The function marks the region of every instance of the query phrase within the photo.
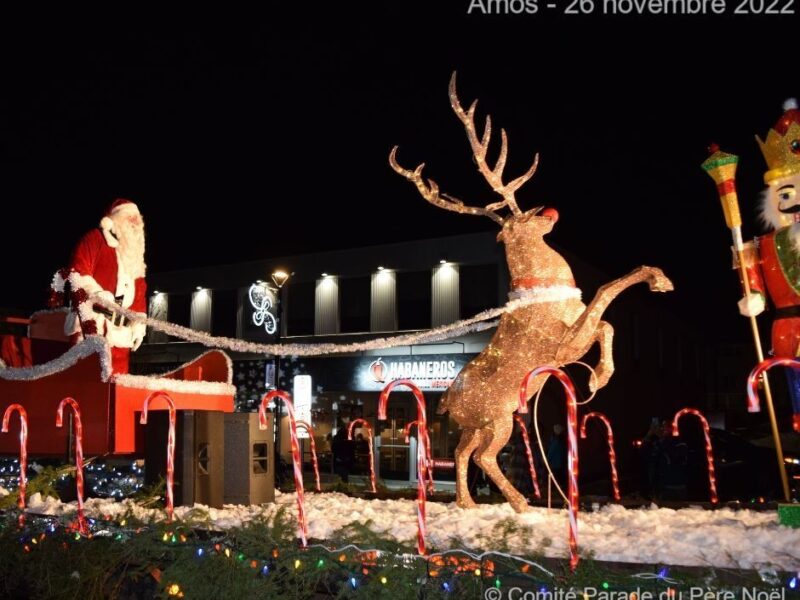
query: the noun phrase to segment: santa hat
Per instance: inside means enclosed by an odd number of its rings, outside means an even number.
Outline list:
[[[118,239],[114,236],[113,231],[114,228],[113,217],[126,214],[135,215],[139,215],[140,213],[137,206],[131,200],[118,198],[109,206],[100,222],[100,227],[103,233],[105,239],[109,246],[115,248],[119,245]]]

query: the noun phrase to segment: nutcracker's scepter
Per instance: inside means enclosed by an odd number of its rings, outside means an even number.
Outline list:
[[[749,298],[751,291],[744,254],[744,247],[741,229],[742,223],[735,183],[735,176],[739,156],[722,152],[715,143],[710,148],[711,155],[702,163],[702,167],[716,183],[727,226],[731,230],[734,250],[736,254],[745,297]],[[771,391],[768,379],[764,372],[763,384],[773,438],[775,445],[785,501],[790,501],[790,494],[782,447],[774,409]],[[755,316],[750,316],[749,319],[758,362],[763,362],[764,358],[758,325]]]

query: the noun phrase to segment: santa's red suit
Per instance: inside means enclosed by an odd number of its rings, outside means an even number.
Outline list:
[[[130,351],[138,349],[146,332],[144,323],[134,323],[90,300],[94,295],[146,316],[146,295],[143,224],[138,208],[129,200],[117,200],[110,207],[98,228],[91,230],[81,238],[74,250],[68,267],[61,277],[69,283],[70,291],[71,311],[65,324],[65,332],[75,344],[88,335],[101,335],[106,338],[111,349],[113,373],[128,373]]]

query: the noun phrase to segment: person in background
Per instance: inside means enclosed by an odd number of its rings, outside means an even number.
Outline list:
[[[332,442],[332,450],[334,466],[334,473],[338,475],[344,483],[349,483],[349,475],[353,467],[355,459],[355,442],[348,439],[347,425],[343,423],[340,423]]]
[[[553,475],[561,488],[565,490],[567,479],[567,444],[565,431],[563,425],[557,424],[553,426],[553,434],[549,442],[546,457],[552,471]]]

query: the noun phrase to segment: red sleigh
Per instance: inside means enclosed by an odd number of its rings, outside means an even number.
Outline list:
[[[29,420],[28,451],[37,456],[62,456],[67,449],[69,430],[55,427],[56,408],[64,397],[71,396],[79,402],[82,415],[84,452],[89,455],[142,453],[142,439],[137,439],[136,414],[141,411],[144,399],[153,391],[164,390],[171,396],[177,409],[206,410],[233,412],[235,388],[232,384],[231,360],[222,351],[210,351],[173,371],[157,376],[111,375],[109,348],[104,338],[93,336],[70,348],[65,345],[62,334],[64,313],[60,311],[45,311],[32,316],[30,327],[32,366],[0,368],[0,415],[10,404],[19,403],[25,407]],[[19,442],[16,435],[0,436],[0,454],[17,454]],[[149,410],[163,410],[168,407],[162,399],[155,399]]]

